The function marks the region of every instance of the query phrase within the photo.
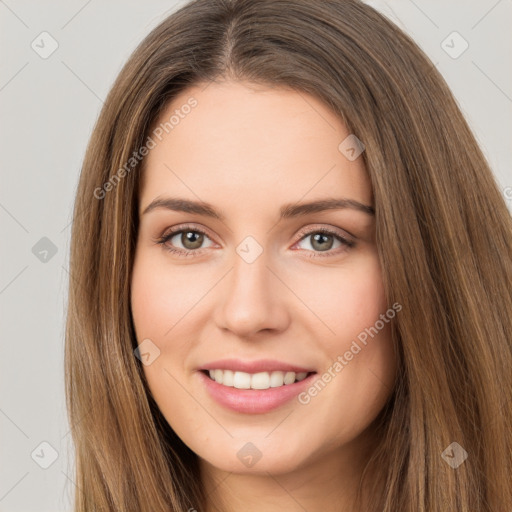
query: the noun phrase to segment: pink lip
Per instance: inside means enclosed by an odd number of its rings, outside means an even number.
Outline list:
[[[256,373],[266,371],[272,372],[273,371],[292,371],[296,373],[306,372],[307,373],[314,371],[313,369],[309,369],[274,360],[268,360],[244,361],[237,359],[222,359],[207,364],[201,367],[200,370],[220,369],[225,370],[240,371],[248,373]]]
[[[198,374],[209,395],[220,405],[237,412],[247,414],[259,414],[271,411],[281,406],[290,401],[310,385],[317,374],[313,373],[300,382],[264,390],[243,389],[239,389],[222,385],[213,380],[203,372],[199,370]]]

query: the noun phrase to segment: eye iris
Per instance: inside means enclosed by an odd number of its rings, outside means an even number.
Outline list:
[[[312,247],[321,251],[325,251],[331,249],[333,244],[333,239],[332,235],[321,233],[317,233],[312,236]],[[327,246],[325,244],[326,240],[328,241]]]
[[[192,231],[187,231],[182,233],[181,237],[181,241],[184,247],[188,249],[197,249],[202,245],[203,241],[204,235],[200,233]]]

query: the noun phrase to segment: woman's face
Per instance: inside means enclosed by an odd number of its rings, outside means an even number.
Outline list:
[[[132,281],[131,307],[146,378],[153,396],[170,426],[207,466],[231,472],[283,473],[350,455],[352,462],[365,444],[363,433],[387,401],[394,383],[395,367],[389,324],[397,309],[386,304],[375,239],[375,220],[371,211],[372,191],[358,147],[338,117],[314,97],[284,89],[257,88],[251,84],[227,82],[189,88],[173,100],[159,121],[169,124],[154,131],[142,183],[139,208],[140,222]],[[335,207],[327,208],[321,202],[339,200]]]

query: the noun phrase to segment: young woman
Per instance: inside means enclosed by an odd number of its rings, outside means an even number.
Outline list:
[[[72,235],[69,304],[66,339],[66,391],[76,456],[76,511],[310,511],[491,512],[512,510],[512,221],[492,173],[442,77],[420,49],[391,22],[358,0],[195,0],[170,16],[140,44],[121,72],[106,101],[88,147],[77,192]]]

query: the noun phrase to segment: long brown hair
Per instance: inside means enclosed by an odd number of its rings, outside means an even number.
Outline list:
[[[149,130],[169,101],[188,86],[222,79],[241,80],[292,89],[319,97],[367,147],[362,156],[372,183],[376,216],[376,238],[388,302],[403,305],[391,328],[400,370],[391,401],[379,417],[381,440],[367,467],[368,509],[389,512],[470,511],[512,511],[512,220],[487,163],[442,76],[415,43],[385,17],[358,0],[193,0],[168,17],[143,40],[121,71],[106,100],[88,145],[76,196],[71,241],[69,303],[66,331],[65,359],[67,404],[75,452],[76,511],[171,511],[204,510],[206,501],[201,485],[196,455],[173,433],[150,395],[140,363],[133,352],[137,345],[130,310],[130,281],[138,224],[138,187],[143,159],[133,157],[146,144]],[[442,454],[455,441],[467,452],[467,459],[454,469]]]

